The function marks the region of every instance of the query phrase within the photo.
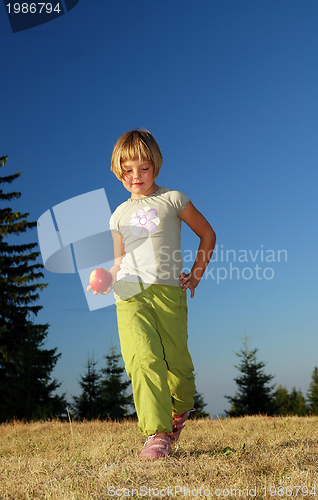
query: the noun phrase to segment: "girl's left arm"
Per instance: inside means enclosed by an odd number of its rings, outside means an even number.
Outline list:
[[[194,264],[189,274],[182,273],[179,278],[180,280],[180,285],[185,292],[189,288],[191,292],[191,298],[194,298],[194,290],[199,283],[210,260],[215,246],[216,238],[215,232],[209,223],[205,218],[194,206],[190,201],[182,211],[179,217],[185,222],[200,239],[200,243]]]

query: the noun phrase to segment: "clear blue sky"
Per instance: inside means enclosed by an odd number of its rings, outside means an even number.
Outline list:
[[[13,34],[2,2],[0,6],[1,101],[0,156],[9,155],[7,166],[1,169],[1,177],[22,170],[22,176],[6,189],[22,191],[22,197],[11,204],[13,211],[30,212],[30,220],[37,220],[46,210],[70,198],[104,187],[112,211],[130,195],[110,171],[111,150],[120,135],[131,128],[148,128],[161,146],[164,160],[157,184],[185,192],[211,223],[217,235],[218,259],[209,265],[210,274],[201,281],[193,300],[188,295],[189,315],[189,346],[194,360],[198,391],[203,394],[211,414],[221,413],[230,407],[224,395],[234,395],[237,357],[245,331],[252,348],[259,348],[258,359],[267,362],[265,372],[275,375],[274,383],[307,391],[314,367],[318,365],[317,306],[317,236],[318,34],[318,4],[316,0],[266,0],[140,1],[111,2],[80,0],[77,6],[64,16],[38,27]],[[45,270],[45,280],[50,286],[40,294],[38,322],[50,323],[47,347],[57,347],[62,354],[54,372],[68,396],[78,394],[79,388],[77,381],[89,354],[93,353],[101,368],[110,343],[119,345],[115,306],[89,312],[78,274],[54,274]],[[183,227],[182,246],[184,253],[195,252],[199,242],[187,227]],[[35,228],[18,241],[38,241]],[[247,262],[233,262],[233,255],[241,256],[247,251]],[[238,268],[230,277],[230,264]],[[286,251],[277,263],[279,249]]]

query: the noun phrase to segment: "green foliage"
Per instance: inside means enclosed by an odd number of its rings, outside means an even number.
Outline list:
[[[112,420],[118,420],[128,416],[128,406],[133,404],[133,395],[126,396],[125,392],[131,383],[131,380],[123,381],[122,378],[125,369],[119,366],[119,360],[122,356],[120,354],[116,354],[116,350],[112,345],[108,355],[104,356],[106,360],[106,368],[101,370],[101,381],[100,385],[101,387],[102,405],[101,418],[108,418]]]
[[[296,415],[303,416],[307,414],[307,409],[306,400],[302,393],[302,392],[299,388],[298,392],[294,386],[289,396],[290,400],[290,413],[294,415]]]
[[[205,417],[204,418],[210,417],[210,414],[204,411],[204,407],[208,405],[205,403],[202,395],[197,392],[197,390],[196,389],[194,396],[194,407],[196,410],[195,412],[191,412],[189,418],[192,419]]]
[[[74,403],[70,406],[77,419],[95,419],[99,418],[101,410],[101,400],[100,379],[100,375],[96,369],[97,362],[96,362],[88,356],[87,364],[84,366],[87,370],[85,375],[81,377],[79,383],[82,389],[81,395],[77,397],[73,396]]]
[[[318,370],[316,366],[312,374],[312,380],[309,386],[309,389],[307,393],[308,407],[310,412],[314,415],[318,415]]]
[[[276,390],[275,393],[276,414],[284,416],[291,415],[305,416],[308,412],[308,409],[305,398],[299,388],[298,392],[294,386],[290,394],[285,387],[279,385]]]
[[[277,414],[282,415],[288,415],[289,413],[290,406],[290,402],[288,390],[280,385],[276,388],[275,395],[275,399],[277,407]]]
[[[18,235],[35,227],[37,223],[28,221],[29,213],[13,212],[11,208],[0,208],[0,421],[8,421],[15,418],[30,420],[47,418],[61,414],[64,410],[65,404],[64,397],[52,394],[61,385],[55,380],[51,380],[51,373],[60,355],[56,353],[56,349],[46,350],[44,346],[48,331],[49,324],[36,324],[30,318],[36,316],[42,307],[34,304],[39,298],[38,290],[42,290],[47,284],[39,283],[39,279],[45,277],[40,270],[44,265],[34,263],[41,253],[34,250],[38,243],[12,245],[3,239],[12,235]],[[0,188],[0,201],[7,202],[20,197],[21,193],[17,192],[5,193]],[[21,172],[4,177],[0,177],[0,184],[10,183],[20,176]],[[0,157],[0,166],[6,165],[7,157]]]
[[[264,374],[263,370],[265,363],[261,362],[257,362],[256,356],[257,348],[251,351],[248,348],[247,338],[245,335],[244,342],[244,347],[240,352],[235,354],[241,359],[240,365],[234,365],[242,375],[234,379],[238,387],[238,390],[233,397],[225,396],[231,403],[230,411],[226,411],[227,415],[235,417],[237,416],[262,414],[273,415],[276,409],[275,400],[273,393],[274,386],[268,386],[268,383],[275,377]]]
[[[9,156],[2,156],[4,157],[0,157],[0,166],[4,166],[6,164],[8,157]]]
[[[119,420],[129,416],[127,406],[133,406],[133,399],[132,395],[126,396],[125,392],[131,383],[130,381],[123,381],[122,378],[125,369],[119,365],[120,354],[116,354],[116,349],[112,345],[108,355],[104,356],[106,360],[106,368],[101,369],[99,372],[95,369],[97,362],[89,358],[86,366],[87,370],[86,374],[81,377],[80,383],[82,390],[80,397],[73,397],[74,402],[72,408],[76,418],[83,419],[93,419],[98,418],[102,419]]]

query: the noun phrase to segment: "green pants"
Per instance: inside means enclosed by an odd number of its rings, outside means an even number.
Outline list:
[[[187,346],[187,314],[186,293],[179,287],[152,284],[138,293],[137,287],[144,287],[138,284],[119,281],[114,288],[116,300],[118,327],[122,354],[127,373],[132,382],[134,400],[138,418],[139,429],[147,436],[161,431],[168,433],[172,431],[172,414],[181,414],[193,407],[195,388],[193,372],[194,368]]]

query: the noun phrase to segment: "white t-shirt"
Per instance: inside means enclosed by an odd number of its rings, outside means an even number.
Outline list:
[[[138,199],[129,199],[123,203],[115,210],[110,219],[110,229],[121,234],[123,239],[125,254],[122,260],[121,268],[117,275],[117,280],[132,281],[139,281],[150,284],[154,283],[175,286],[179,286],[179,279],[183,266],[181,255],[180,246],[181,220],[179,216],[181,212],[190,200],[186,195],[176,190],[170,190],[164,187],[160,187],[157,191],[149,196]]]

